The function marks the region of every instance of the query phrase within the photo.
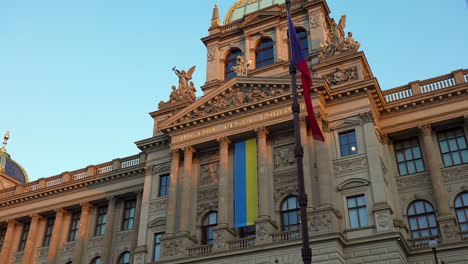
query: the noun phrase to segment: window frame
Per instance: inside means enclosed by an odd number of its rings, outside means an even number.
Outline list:
[[[158,193],[158,197],[166,197],[169,195],[170,183],[170,174],[161,174],[159,177],[159,184]],[[166,179],[165,181],[163,180]],[[166,184],[163,184],[164,183]]]
[[[81,212],[74,212],[71,214],[70,229],[69,227],[68,240],[69,242],[78,240],[79,231],[81,219]]]
[[[95,229],[94,235],[97,236],[103,236],[105,233],[107,221],[108,210],[108,206],[102,206],[97,208],[97,215]]]
[[[153,245],[153,261],[156,262],[160,261],[161,253],[161,245],[160,238],[162,238],[165,236],[165,232],[157,232],[159,233],[154,233],[153,240],[154,238]]]
[[[122,252],[119,256],[118,260],[118,264],[130,264],[130,261],[131,255],[129,251],[126,251]],[[128,254],[128,262],[123,262],[125,261],[124,256]]]
[[[218,219],[218,212],[216,211],[212,211],[208,213],[207,213],[203,219],[201,229],[201,241],[202,245],[210,245],[214,244],[214,236],[213,229],[216,225],[217,227]],[[210,223],[211,217],[212,214],[216,214],[215,217],[215,223]],[[210,237],[211,232],[213,234],[213,238],[211,240]]]
[[[409,229],[410,234],[412,239],[422,239],[430,237],[439,236],[440,232],[434,207],[431,203],[425,200],[416,200],[411,202],[408,206],[407,211],[407,218]],[[416,204],[423,201],[424,209],[424,213],[417,213]],[[419,218],[423,216],[428,226],[427,228],[419,228],[420,224]],[[417,229],[412,228],[412,223],[411,219],[416,219]],[[430,216],[434,216],[435,226],[431,226]],[[429,236],[422,236],[421,233],[425,231],[425,230],[429,231]],[[410,211],[413,206],[415,214],[410,214]],[[427,205],[429,205],[432,211],[427,211]],[[414,232],[418,232],[418,237],[414,237]],[[433,229],[436,229],[436,234],[433,234]]]
[[[468,191],[463,191],[457,195],[454,201],[454,206],[457,218],[457,221],[459,225],[461,233],[462,232],[468,232],[468,196]],[[462,222],[460,219],[460,214],[464,214],[463,215],[466,220]],[[460,200],[461,204],[461,206],[457,206],[457,201]],[[466,195],[467,202],[465,204],[464,197]],[[463,235],[468,237],[468,233]]]
[[[360,154],[359,149],[360,149],[357,131],[355,128],[351,128],[353,129],[349,129],[338,132],[338,146],[339,152],[341,157],[346,157]],[[351,134],[354,133],[356,150],[354,152],[352,149],[352,143],[354,142],[349,143],[349,141],[350,137],[348,135],[347,139],[348,143],[342,143],[341,136],[349,134]],[[348,154],[344,155],[342,147],[344,146],[348,147],[347,148]]]
[[[304,57],[307,57],[309,54],[309,38],[307,30],[301,27],[296,27],[295,30],[296,30],[296,34],[301,45],[301,47]],[[306,45],[306,47],[303,46],[304,42]],[[304,33],[305,34],[301,36],[302,33]]]
[[[450,129],[439,131],[435,134],[437,134],[437,140],[441,159],[445,167],[450,167],[457,166],[465,164],[468,164],[468,161],[466,162],[463,161],[463,157],[461,153],[465,151],[467,151],[468,153],[468,142],[466,136],[465,129],[462,127],[456,127]],[[447,137],[448,132],[452,132],[456,133],[456,131],[461,131],[462,135],[460,136],[454,136],[457,147],[457,150],[453,151],[450,150],[450,145],[448,142],[450,138]],[[465,148],[460,149],[459,146],[458,138],[464,138]],[[461,163],[459,164],[454,164],[454,153],[458,154],[461,161]],[[444,154],[449,154],[452,165],[447,165],[444,156]],[[443,153],[442,142],[440,141],[446,141],[447,143],[448,152]],[[441,134],[446,134],[446,137],[447,138],[441,139]]]
[[[241,49],[237,48],[234,48],[230,49],[225,58],[224,67],[225,73],[224,71],[224,76],[225,80],[229,80],[235,77],[236,77],[236,73],[232,70],[232,66],[238,65],[237,64],[237,57],[239,56],[243,56],[243,53]],[[230,57],[233,56],[232,58]]]
[[[124,207],[123,218],[121,230],[124,231],[133,230],[135,225],[134,220],[135,222],[136,210],[136,199],[125,200]],[[132,207],[131,207],[127,205],[132,204]],[[133,209],[133,215],[131,215],[131,213]],[[130,228],[129,224],[132,223]],[[127,214],[128,211],[128,216]]]
[[[298,198],[297,196],[289,196],[285,198],[281,204],[280,211],[281,227],[282,231],[287,231],[296,230],[300,228],[301,222],[300,209],[299,205]],[[290,222],[291,218],[291,214],[296,212],[297,214],[297,224],[290,224],[286,225],[284,222],[284,216],[287,215],[288,217],[288,222]],[[289,208],[289,200],[293,198],[297,199],[296,200],[296,208]],[[283,208],[285,204],[287,205],[287,209],[283,211]]]
[[[94,257],[91,261],[90,264],[101,264],[102,262],[102,260],[100,256],[98,256]],[[99,261],[99,262],[96,261],[100,260]]]
[[[347,196],[345,200],[346,200],[347,213],[348,215],[349,227],[352,229],[366,228],[370,226],[370,223],[369,218],[370,220],[368,209],[367,207],[368,203],[366,197],[367,196],[364,193],[355,195],[349,196]],[[351,213],[352,211],[356,211],[357,219],[358,226],[353,226],[353,222],[351,218]],[[360,209],[363,209],[364,207],[366,214],[366,224],[363,223],[363,219],[361,219]],[[349,200],[351,200],[352,198],[355,202],[356,206],[350,208],[349,204]],[[364,205],[359,205],[358,198],[359,198],[362,197],[365,203]]]
[[[46,247],[50,246],[51,239],[52,237],[53,231],[55,224],[55,216],[50,216],[52,217],[47,217],[43,240],[42,243],[42,247]]]
[[[29,222],[24,222],[23,225],[20,238],[17,252],[23,252],[25,249],[27,241],[29,234],[31,223]]]
[[[272,38],[268,37],[262,37],[259,41],[255,48],[255,62],[256,68],[258,68],[274,64],[275,62],[275,43]],[[271,50],[272,54],[271,58],[264,59],[265,55],[267,55],[266,52],[268,51]],[[265,41],[265,43],[268,42],[266,41],[271,42],[271,46],[261,47]],[[262,55],[260,56],[261,60],[259,60],[259,55]]]
[[[406,139],[398,140],[393,143],[394,149],[395,160],[397,164],[398,170],[400,176],[406,176],[415,174],[420,173],[426,171],[423,152],[418,136],[415,137],[407,138]],[[408,164],[413,161],[416,171],[413,173],[409,173]],[[407,148],[403,147],[398,149],[396,148],[397,144],[402,144],[402,146],[404,142],[408,142],[409,141],[411,146]],[[410,148],[413,159],[410,159],[406,160],[406,150]],[[416,164],[417,160],[421,160],[423,170],[419,172]],[[420,148],[419,149],[420,158],[414,158],[415,154],[413,150],[416,147]],[[405,164],[405,166],[407,173],[403,175],[400,169],[400,164]],[[400,162],[398,159],[398,153],[399,153],[402,152],[405,159],[405,160]],[[415,140],[417,144],[418,145],[413,145],[411,141]]]

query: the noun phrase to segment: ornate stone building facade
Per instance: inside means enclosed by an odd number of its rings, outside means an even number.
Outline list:
[[[239,0],[231,7],[222,26],[217,8],[213,12],[209,36],[202,39],[207,48],[207,74],[202,97],[194,97],[195,86],[190,80],[195,67],[187,71],[173,69],[179,79],[167,102],[161,102],[157,111],[151,113],[154,123],[154,137],[136,142],[141,154],[28,183],[26,172],[12,162],[4,147],[0,153],[0,263],[253,263],[301,263],[301,242],[298,222],[296,170],[293,147],[291,101],[285,6],[280,0]],[[416,81],[393,89],[382,91],[360,46],[351,33],[345,34],[346,16],[335,22],[325,0],[297,0],[292,2],[292,16],[314,77],[313,102],[326,142],[315,142],[308,130],[307,118],[301,118],[301,132],[304,149],[304,166],[310,238],[313,251],[313,263],[433,263],[434,258],[428,244],[432,240],[437,241],[439,258],[446,263],[468,263],[468,80],[468,70],[463,69],[424,81]],[[258,216],[253,226],[235,229],[234,214],[235,142],[257,138]],[[305,117],[305,104],[301,100],[301,116]]]

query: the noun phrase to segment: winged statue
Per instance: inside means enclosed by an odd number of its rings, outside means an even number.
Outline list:
[[[179,78],[179,85],[178,90],[181,91],[185,90],[188,86],[189,83],[188,83],[192,78],[193,73],[195,72],[196,66],[196,65],[192,67],[186,72],[185,70],[179,70],[175,67],[172,69]]]

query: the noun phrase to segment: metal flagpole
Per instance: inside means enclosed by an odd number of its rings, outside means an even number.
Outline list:
[[[304,150],[301,142],[300,127],[300,106],[298,100],[296,74],[297,72],[294,64],[291,60],[289,69],[291,77],[292,98],[293,100],[292,107],[294,127],[295,143],[295,154],[297,170],[297,177],[299,188],[299,201],[301,222],[302,244],[302,250],[301,250],[303,262],[305,264],[312,264],[312,251],[310,247],[307,216],[307,198],[305,192],[303,161]],[[286,0],[287,11],[289,16],[291,13],[290,0]],[[293,54],[290,41],[290,37],[289,40],[290,54]]]

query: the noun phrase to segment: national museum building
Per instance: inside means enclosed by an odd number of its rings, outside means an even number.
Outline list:
[[[22,153],[8,153],[8,144],[14,144],[14,134],[6,135],[0,154],[0,263],[75,264],[123,263],[301,264],[301,239],[291,103],[286,8],[283,0],[239,0],[230,8],[221,24],[218,8],[214,8],[208,36],[202,39],[207,49],[206,80],[197,99],[192,78],[195,66],[187,70],[173,69],[175,86],[167,89],[167,99],[150,114],[154,121],[153,137],[135,142],[141,153],[122,158],[30,182],[26,170],[13,160]],[[312,98],[316,116],[326,141],[314,141],[310,132],[300,83],[299,88],[301,114],[300,129],[304,151],[304,166],[308,227],[314,263],[352,264],[359,263],[402,263],[419,264],[434,263],[433,245],[440,260],[448,264],[468,264],[468,69],[447,69],[448,74],[403,85],[392,89],[382,90],[357,40],[346,29],[346,15],[334,21],[325,0],[297,0],[292,2],[292,17],[313,76]]]

